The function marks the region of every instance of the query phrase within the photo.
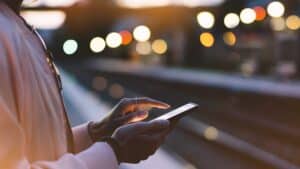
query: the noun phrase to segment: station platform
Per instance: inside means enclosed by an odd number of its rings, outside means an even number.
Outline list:
[[[62,78],[64,90],[64,98],[65,102],[69,115],[72,125],[78,125],[84,123],[88,121],[100,119],[104,117],[106,113],[110,111],[111,107],[108,103],[106,103],[101,100],[94,94],[83,87],[70,75],[63,71],[62,72]],[[159,149],[158,152],[147,160],[138,164],[122,164],[119,169],[194,169],[196,168],[185,161],[181,158],[173,155],[163,149]]]
[[[275,79],[271,77],[245,77],[237,73],[226,73],[209,71],[201,70],[197,70],[175,67],[176,68],[161,66],[153,66],[145,65],[138,63],[134,63],[123,61],[111,59],[96,59],[87,62],[85,66],[92,70],[97,70],[103,72],[123,74],[138,76],[142,77],[153,78],[157,80],[169,81],[176,83],[184,83],[189,84],[211,86],[209,87],[225,89],[236,92],[249,92],[262,95],[269,95],[283,97],[287,97],[291,98],[300,99],[300,81],[280,81]]]

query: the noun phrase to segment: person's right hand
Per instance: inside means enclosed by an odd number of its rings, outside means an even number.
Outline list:
[[[160,121],[148,122],[140,122],[126,125],[116,130],[112,137],[119,144],[120,148],[118,156],[119,163],[125,162],[126,163],[137,163],[143,160],[146,160],[149,156],[153,155],[163,142],[166,136],[169,132],[169,128],[170,124],[168,120],[158,120]]]

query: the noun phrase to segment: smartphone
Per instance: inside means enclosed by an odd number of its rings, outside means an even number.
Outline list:
[[[199,107],[199,105],[195,103],[189,103],[187,104],[186,104],[175,109],[170,112],[167,113],[152,120],[152,121],[159,120],[170,120],[168,121],[178,120],[182,118],[193,111],[194,110]]]

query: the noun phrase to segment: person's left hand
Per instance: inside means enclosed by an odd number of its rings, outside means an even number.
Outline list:
[[[94,142],[101,140],[101,138],[108,136],[111,136],[112,134],[117,128],[126,124],[143,121],[144,120],[148,117],[150,109],[154,108],[165,109],[171,107],[167,104],[150,98],[136,98],[128,99],[130,98],[125,98],[120,101],[104,119],[98,122],[91,122],[88,127],[89,127],[89,133],[91,137]]]

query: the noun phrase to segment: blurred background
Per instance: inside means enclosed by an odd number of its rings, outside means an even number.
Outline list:
[[[124,165],[123,168],[158,169],[249,169],[293,169],[300,168],[300,26],[300,0],[273,1],[275,0],[163,0],[156,1],[138,0],[38,0],[33,2],[25,2],[21,14],[29,23],[37,28],[54,54],[56,60],[62,71],[66,93],[66,103],[70,113],[70,117],[74,125],[79,124],[96,116],[90,116],[94,113],[105,113],[123,97],[152,97],[170,103],[174,108],[191,101],[200,104],[200,108],[181,122],[176,130],[172,133],[159,153],[147,162],[137,165]],[[151,116],[157,116],[164,112],[154,111]]]

